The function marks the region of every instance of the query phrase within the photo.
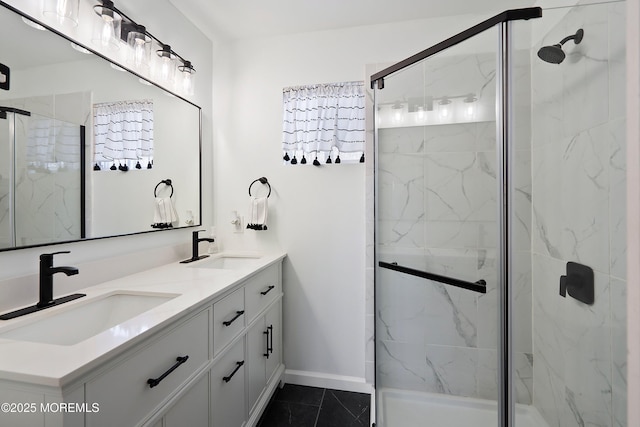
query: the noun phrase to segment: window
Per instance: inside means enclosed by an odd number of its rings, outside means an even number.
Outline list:
[[[363,82],[346,82],[284,88],[283,93],[283,158],[286,164],[312,164],[351,163],[364,162],[365,132],[365,102]]]

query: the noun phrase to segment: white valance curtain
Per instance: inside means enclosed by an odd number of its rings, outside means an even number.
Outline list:
[[[29,170],[45,170],[49,172],[55,172],[61,169],[79,169],[81,145],[80,126],[54,119],[33,115],[29,117],[26,150],[26,157]]]
[[[109,169],[130,170],[134,168],[150,168],[153,160],[154,142],[153,100],[134,100],[95,104],[93,108],[94,116],[94,162],[102,170]]]
[[[283,93],[283,157],[286,162],[292,164],[312,162],[316,165],[323,163],[347,163],[364,162],[365,132],[365,99],[363,82],[343,82],[284,88]]]

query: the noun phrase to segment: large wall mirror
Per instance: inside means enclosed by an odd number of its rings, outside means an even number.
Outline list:
[[[35,28],[32,21],[0,2],[0,168],[0,251],[26,247],[163,230],[201,224],[200,180],[201,114],[199,106],[151,84],[94,53],[45,28]],[[112,141],[120,139],[120,146]],[[106,133],[110,142],[105,144]]]

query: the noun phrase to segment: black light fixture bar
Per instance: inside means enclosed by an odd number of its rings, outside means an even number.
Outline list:
[[[145,34],[157,42],[162,46],[170,46],[163,42],[152,34],[143,26],[135,21],[126,14],[116,7],[116,6],[112,4],[108,7],[118,13],[123,18],[121,34],[121,38],[126,42],[128,33],[135,30],[141,26],[145,28],[144,33]],[[195,69],[190,61],[186,60],[180,55],[172,49],[170,49],[171,54],[175,55],[184,64],[188,63],[190,68],[195,71]]]

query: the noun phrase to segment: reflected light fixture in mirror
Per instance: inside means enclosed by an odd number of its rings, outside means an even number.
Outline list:
[[[115,9],[113,2],[110,0],[103,0],[102,3],[94,6],[94,11],[100,18],[95,24],[93,33],[92,42],[109,50],[118,50],[120,46],[119,45],[122,17]]]
[[[74,27],[78,25],[79,0],[43,0],[43,14],[54,17],[59,24]]]
[[[476,103],[477,99],[473,94],[469,94],[463,99],[464,105],[464,118],[468,120],[474,120],[476,113]]]
[[[439,101],[439,118],[443,121],[450,119],[451,115],[451,105],[452,101],[445,97]]]
[[[46,31],[46,28],[41,25],[34,22],[29,19],[22,17],[22,21],[27,25],[35,29],[42,31]]]
[[[184,93],[188,95],[194,95],[194,88],[195,70],[190,61],[184,61],[182,65],[177,68],[181,72],[182,82],[182,88]]]

